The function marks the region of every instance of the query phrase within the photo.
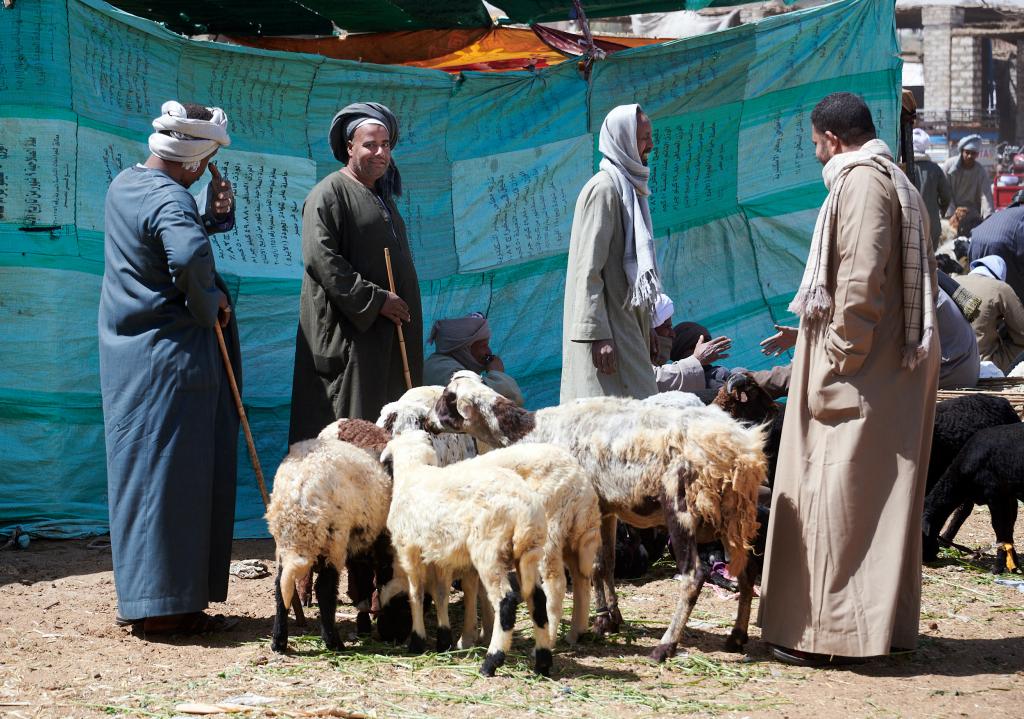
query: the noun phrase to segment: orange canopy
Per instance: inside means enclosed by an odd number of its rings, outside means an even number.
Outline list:
[[[349,34],[345,39],[337,37],[306,38],[230,36],[231,41],[247,46],[265,49],[315,54],[337,59],[357,60],[370,63],[404,65],[456,72],[462,70],[507,71],[558,64],[570,58],[541,41],[532,30],[501,27]],[[665,42],[659,38],[594,37],[606,46],[632,47]]]

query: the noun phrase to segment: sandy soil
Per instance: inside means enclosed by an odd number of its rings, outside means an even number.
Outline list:
[[[678,657],[659,667],[645,658],[665,627],[676,601],[671,566],[663,560],[646,580],[622,586],[622,608],[629,625],[622,633],[572,649],[559,645],[552,680],[537,678],[529,670],[527,623],[521,620],[512,658],[498,678],[487,680],[477,674],[483,649],[415,657],[373,641],[354,640],[354,611],[344,603],[337,614],[348,647],[340,654],[325,653],[317,634],[316,610],[311,608],[306,631],[293,629],[289,655],[279,656],[269,650],[272,610],[272,579],[232,579],[229,601],[211,609],[241,618],[234,631],[202,638],[175,637],[159,642],[143,640],[113,623],[115,601],[109,549],[88,541],[33,541],[28,550],[0,552],[0,713],[13,717],[38,717],[114,715],[171,717],[185,715],[186,703],[218,704],[247,694],[268,701],[238,716],[441,716],[445,717],[522,716],[606,717],[703,715],[823,717],[827,716],[1014,717],[1024,716],[1024,593],[996,584],[987,572],[992,552],[980,559],[981,570],[951,556],[926,569],[919,651],[851,668],[827,670],[797,669],[770,661],[755,627],[746,657],[720,651],[737,604],[707,588],[699,600]],[[987,546],[993,541],[986,510],[977,510],[957,538],[968,546]],[[235,558],[272,560],[272,543],[265,540],[235,543]],[[1024,516],[1017,524],[1017,537],[1024,537]]]

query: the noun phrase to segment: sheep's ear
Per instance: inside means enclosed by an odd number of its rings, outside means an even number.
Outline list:
[[[397,412],[391,412],[384,419],[383,423],[382,428],[390,434],[393,434],[394,428],[395,423],[397,418]]]

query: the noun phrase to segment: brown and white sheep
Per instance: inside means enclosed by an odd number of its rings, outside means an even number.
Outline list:
[[[746,642],[753,586],[744,571],[750,546],[757,530],[757,495],[766,474],[762,429],[744,427],[716,407],[672,409],[623,398],[594,398],[528,413],[483,384],[476,374],[463,371],[455,374],[435,408],[438,423],[448,431],[465,432],[496,447],[521,442],[554,444],[568,449],[591,480],[599,498],[602,514],[602,549],[595,573],[595,593],[599,608],[594,630],[601,634],[622,624],[613,582],[616,517],[636,527],[668,526],[682,580],[679,602],[671,623],[651,657],[661,662],[673,654],[706,575],[697,553],[697,543],[720,539],[730,554],[730,571],[740,578],[740,600],[737,617],[726,647],[737,651]]]
[[[392,481],[378,460],[365,450],[335,439],[316,438],[295,443],[278,468],[266,517],[270,532],[275,539],[278,567],[275,620],[271,647],[280,653],[286,650],[288,637],[287,614],[296,580],[307,575],[317,566],[315,588],[320,610],[321,632],[326,648],[336,650],[343,646],[335,626],[339,574],[349,557],[371,550],[385,530],[392,492]]]
[[[548,675],[552,662],[545,593],[540,585],[538,571],[547,537],[543,505],[513,471],[474,459],[441,468],[429,436],[421,430],[405,432],[390,441],[381,460],[392,465],[394,494],[387,522],[398,561],[407,580],[414,621],[408,650],[420,653],[425,647],[423,597],[427,582],[431,582],[438,620],[437,649],[444,652],[453,646],[448,609],[448,589],[455,575],[464,577],[464,586],[475,587],[478,578],[498,620],[491,634],[490,644],[480,673],[492,677],[510,649],[517,599],[509,580],[510,571],[517,570],[522,594],[528,605],[534,626],[536,672]]]

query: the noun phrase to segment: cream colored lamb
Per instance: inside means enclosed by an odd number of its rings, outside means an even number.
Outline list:
[[[338,650],[342,644],[335,627],[339,573],[349,557],[369,551],[385,531],[392,492],[392,481],[378,460],[365,450],[346,442],[329,438],[316,438],[295,443],[278,468],[266,517],[270,531],[276,542],[278,569],[272,648],[280,653],[286,650],[288,637],[287,614],[297,579],[304,578],[321,558],[315,588],[320,609],[321,633],[327,649]]]
[[[570,629],[565,639],[572,645],[588,629],[590,593],[594,563],[601,545],[600,529],[601,517],[597,494],[577,462],[568,451],[551,445],[522,444],[492,451],[477,458],[476,465],[503,467],[514,471],[543,502],[548,532],[541,569],[547,601],[547,608],[552,646],[556,642],[566,588],[565,569],[569,570],[573,586],[573,610]],[[473,611],[465,582],[463,586],[467,594],[465,605],[467,612]]]
[[[515,569],[534,624],[535,670],[547,676],[552,662],[545,593],[539,583],[538,571],[547,539],[546,522],[542,503],[513,471],[474,459],[446,467],[437,467],[437,456],[427,433],[417,429],[392,438],[381,458],[392,466],[394,495],[387,521],[397,560],[406,577],[414,623],[408,650],[419,653],[426,647],[422,597],[429,581],[438,616],[437,648],[440,652],[452,648],[452,636],[448,611],[448,589],[454,576],[464,576],[464,586],[473,587],[477,577],[497,619],[480,673],[491,677],[504,662],[510,647],[518,599],[509,582],[509,573]],[[382,594],[382,601],[387,601],[390,586]]]

